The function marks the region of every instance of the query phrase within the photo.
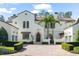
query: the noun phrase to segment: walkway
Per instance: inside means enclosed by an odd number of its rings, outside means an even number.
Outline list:
[[[22,51],[17,53],[11,54],[8,55],[17,56],[79,56],[78,54],[74,54],[66,51],[62,49],[60,45],[28,45],[23,48],[26,48]]]

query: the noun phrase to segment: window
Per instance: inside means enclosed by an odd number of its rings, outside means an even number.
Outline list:
[[[47,28],[47,24],[45,24],[45,28]]]
[[[27,21],[27,28],[29,28],[29,21]]]
[[[17,24],[17,22],[14,23]]]
[[[65,42],[66,42],[68,38],[67,37],[66,35],[65,37]]]
[[[27,21],[23,21],[23,28],[29,28],[29,21],[25,22]]]
[[[23,37],[22,35],[23,39],[29,39],[29,36],[30,32],[22,32]]]
[[[64,37],[64,33],[59,33],[60,39]]]
[[[12,35],[12,41],[14,41],[14,35]]]
[[[25,21],[23,21],[23,28],[25,28]]]
[[[71,36],[69,36],[69,41],[71,41]]]
[[[16,42],[17,40],[17,36],[15,36]]]
[[[50,26],[50,28],[55,28],[55,24],[51,23]]]

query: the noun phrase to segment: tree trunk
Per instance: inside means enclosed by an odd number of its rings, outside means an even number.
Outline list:
[[[54,46],[56,43],[53,35],[53,40]],[[54,30],[52,28],[52,33],[54,36]]]
[[[49,35],[49,23],[47,26],[47,39]]]

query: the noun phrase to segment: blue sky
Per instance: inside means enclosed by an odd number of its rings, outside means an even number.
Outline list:
[[[7,20],[7,17],[11,16],[12,14],[16,14],[22,11],[27,10],[33,13],[39,13],[40,10],[45,10],[52,13],[57,12],[61,12],[72,11],[72,17],[73,19],[77,19],[79,16],[79,4],[77,3],[50,3],[46,4],[42,3],[1,3],[0,6],[0,15],[4,15],[4,16]]]

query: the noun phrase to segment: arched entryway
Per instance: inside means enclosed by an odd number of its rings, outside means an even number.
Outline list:
[[[41,40],[41,35],[38,31],[36,34],[36,42],[40,42]]]

